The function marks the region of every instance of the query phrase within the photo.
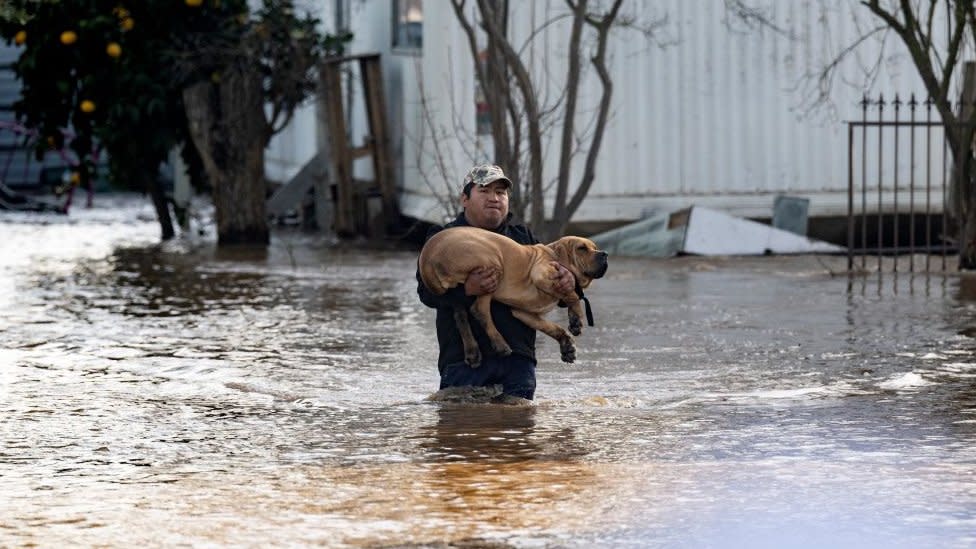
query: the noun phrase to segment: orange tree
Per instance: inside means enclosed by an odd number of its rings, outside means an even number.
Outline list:
[[[127,7],[111,1],[40,2],[27,0],[7,3],[15,10],[0,22],[0,34],[24,48],[14,67],[22,86],[21,96],[15,107],[17,117],[24,124],[39,131],[42,138],[37,141],[39,156],[49,147],[69,146],[79,160],[79,179],[83,185],[93,176],[93,150],[97,141],[108,154],[111,177],[122,185],[146,191],[153,200],[164,238],[172,238],[174,231],[165,196],[156,175],[169,150],[183,139],[185,124],[179,89],[163,75],[161,59],[175,25],[188,25],[191,7],[181,4],[161,1],[133,2]]]
[[[195,142],[214,193],[220,243],[268,242],[268,231],[264,211],[263,153],[260,157],[260,178],[252,177],[243,183],[254,189],[231,187],[221,171],[235,171],[222,160],[239,161],[245,156],[232,150],[240,141],[227,143],[226,128],[201,118],[189,119],[184,97],[186,89],[221,89],[243,65],[257,72],[258,97],[249,103],[250,117],[263,116],[266,103],[277,116],[269,124],[252,127],[264,145],[290,116],[296,106],[314,90],[314,76],[310,72],[325,47],[343,43],[330,36],[329,43],[316,32],[317,21],[310,16],[296,17],[291,1],[265,0],[263,8],[252,14],[245,0],[79,0],[62,2],[47,0],[8,0],[0,14],[0,36],[25,47],[14,68],[22,84],[22,96],[14,107],[19,121],[40,132],[39,149],[62,146],[62,129],[69,128],[67,144],[82,161],[78,173],[83,184],[92,176],[92,149],[97,141],[108,154],[112,179],[143,190],[152,197],[165,239],[175,235],[166,198],[155,174],[174,145]],[[213,141],[225,144],[223,151],[207,147]],[[227,219],[237,220],[237,227],[220,223]],[[227,90],[231,97],[240,97],[239,90]]]

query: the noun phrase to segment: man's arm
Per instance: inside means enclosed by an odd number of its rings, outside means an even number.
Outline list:
[[[567,294],[575,292],[576,288],[576,280],[574,275],[565,267],[557,262],[551,262],[556,268],[551,279],[554,281],[554,288],[561,294]]]
[[[432,308],[461,306],[468,307],[472,302],[472,297],[494,292],[497,288],[500,276],[497,271],[479,268],[470,273],[464,284],[450,289],[442,295],[432,294],[423,282],[418,268],[417,274],[418,286],[418,295],[422,303]]]

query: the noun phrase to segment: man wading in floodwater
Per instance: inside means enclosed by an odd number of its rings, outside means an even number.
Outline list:
[[[438,368],[440,375],[440,389],[452,387],[490,387],[501,384],[502,394],[498,400],[507,401],[513,397],[532,400],[536,389],[535,358],[536,331],[513,317],[510,307],[497,301],[491,301],[491,314],[498,330],[511,347],[512,354],[504,357],[495,354],[482,326],[476,320],[469,323],[483,357],[480,367],[473,368],[466,362],[462,340],[453,316],[456,305],[462,305],[467,311],[476,296],[494,292],[498,283],[498,273],[479,269],[472,272],[464,283],[439,296],[430,292],[423,283],[418,269],[417,274],[419,299],[427,306],[436,309],[436,327],[439,346]],[[479,227],[508,237],[521,244],[535,244],[540,243],[526,226],[511,223],[512,216],[509,212],[509,194],[512,183],[497,165],[479,165],[472,168],[464,179],[460,196],[461,212],[456,219],[442,227],[434,226],[427,234],[427,240],[444,228],[463,226]],[[561,292],[572,293],[576,284],[575,277],[565,267],[559,266],[557,283]]]

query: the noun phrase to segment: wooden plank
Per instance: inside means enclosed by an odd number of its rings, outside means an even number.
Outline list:
[[[373,164],[376,183],[381,192],[383,213],[388,229],[399,221],[399,211],[392,167],[393,166],[386,120],[386,109],[379,55],[360,58],[360,67],[373,146]]]
[[[340,74],[338,64],[322,64],[320,70],[319,113],[324,118],[322,127],[326,145],[333,168],[336,187],[336,202],[334,212],[334,231],[341,236],[352,236],[356,234],[355,199],[351,177],[352,165],[343,110],[343,101]]]
[[[350,150],[350,154],[353,159],[356,159],[364,157],[373,155],[374,147],[370,144],[366,144],[359,147],[351,148]]]
[[[372,58],[379,59],[380,55],[379,53],[366,53],[364,54],[354,54],[342,56],[337,56],[326,58],[322,61],[324,64],[337,65],[350,61],[360,61],[367,60]]]

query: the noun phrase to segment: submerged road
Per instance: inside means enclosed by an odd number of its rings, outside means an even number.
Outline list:
[[[968,547],[976,546],[976,279],[957,275],[846,276],[844,258],[812,257],[633,259],[611,257],[609,273],[588,291],[597,322],[578,339],[578,361],[564,365],[554,343],[540,336],[538,400],[530,407],[430,400],[437,385],[433,313],[415,298],[415,253],[336,248],[316,237],[279,229],[269,250],[217,251],[208,240],[157,244],[158,228],[143,200],[113,197],[63,219],[36,214],[2,214],[0,224],[0,547],[60,546],[597,547]]]

